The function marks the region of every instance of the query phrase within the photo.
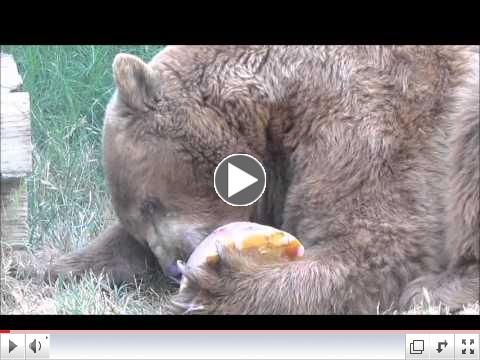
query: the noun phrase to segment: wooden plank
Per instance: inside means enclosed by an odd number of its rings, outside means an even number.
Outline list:
[[[32,151],[30,121],[30,99],[28,93],[20,92],[15,93],[3,93],[1,97],[0,112],[1,156],[1,178],[17,178],[26,176],[32,173]]]
[[[13,57],[6,54],[0,54],[0,63],[1,67],[0,78],[0,151],[0,175],[1,180],[0,205],[1,242],[8,245],[14,250],[25,249],[28,236],[28,225],[27,221],[28,209],[26,182],[25,176],[29,175],[32,170],[32,150],[30,124],[30,101],[29,94],[24,92],[16,92],[22,87],[22,81]]]
[[[23,83],[22,79],[18,71],[17,66],[12,55],[0,53],[0,84],[1,92],[11,92],[16,91],[20,89]]]
[[[0,207],[1,229],[1,237],[2,241],[9,245],[14,250],[21,250],[25,249],[28,236],[28,226],[27,221],[28,207],[26,185],[26,179],[11,179],[9,180],[2,180],[1,185]]]

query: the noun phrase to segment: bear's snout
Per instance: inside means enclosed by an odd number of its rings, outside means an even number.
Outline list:
[[[176,280],[180,280],[182,276],[182,274],[179,268],[176,263],[175,261],[174,263],[172,263],[165,268],[165,275],[172,278]]]

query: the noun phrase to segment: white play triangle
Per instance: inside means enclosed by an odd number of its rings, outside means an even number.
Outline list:
[[[229,198],[234,195],[255,183],[258,182],[258,179],[228,162],[228,196]]]

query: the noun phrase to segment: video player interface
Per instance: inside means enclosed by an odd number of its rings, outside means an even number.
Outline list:
[[[108,359],[230,359],[336,359],[341,360],[366,359],[402,360],[421,359],[479,360],[479,350],[480,332],[427,332],[407,333],[396,331],[223,331],[72,331],[41,332],[14,331],[1,334],[1,359],[63,359],[67,360]]]

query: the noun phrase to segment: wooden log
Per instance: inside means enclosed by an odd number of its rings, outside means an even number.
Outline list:
[[[32,170],[32,150],[30,120],[30,101],[28,93],[20,92],[14,93],[3,93],[1,97],[0,125],[1,137],[1,178],[17,178],[24,177],[30,174]]]
[[[23,249],[25,247],[28,236],[28,227],[27,223],[28,207],[26,185],[26,180],[22,178],[2,180],[1,185],[0,212],[1,210],[1,236],[2,242],[11,246],[13,250]]]
[[[16,91],[20,89],[23,83],[22,79],[19,73],[18,74],[18,69],[13,57],[8,54],[0,53],[0,88],[2,92],[11,92]]]
[[[26,176],[30,175],[32,170],[32,151],[30,121],[30,101],[29,94],[25,92],[17,92],[22,87],[22,81],[12,55],[0,54],[1,71],[0,76],[0,146],[1,150],[0,175],[1,182],[0,201],[1,244],[7,244],[13,249],[24,249],[28,238],[28,225],[27,220],[28,210]]]

